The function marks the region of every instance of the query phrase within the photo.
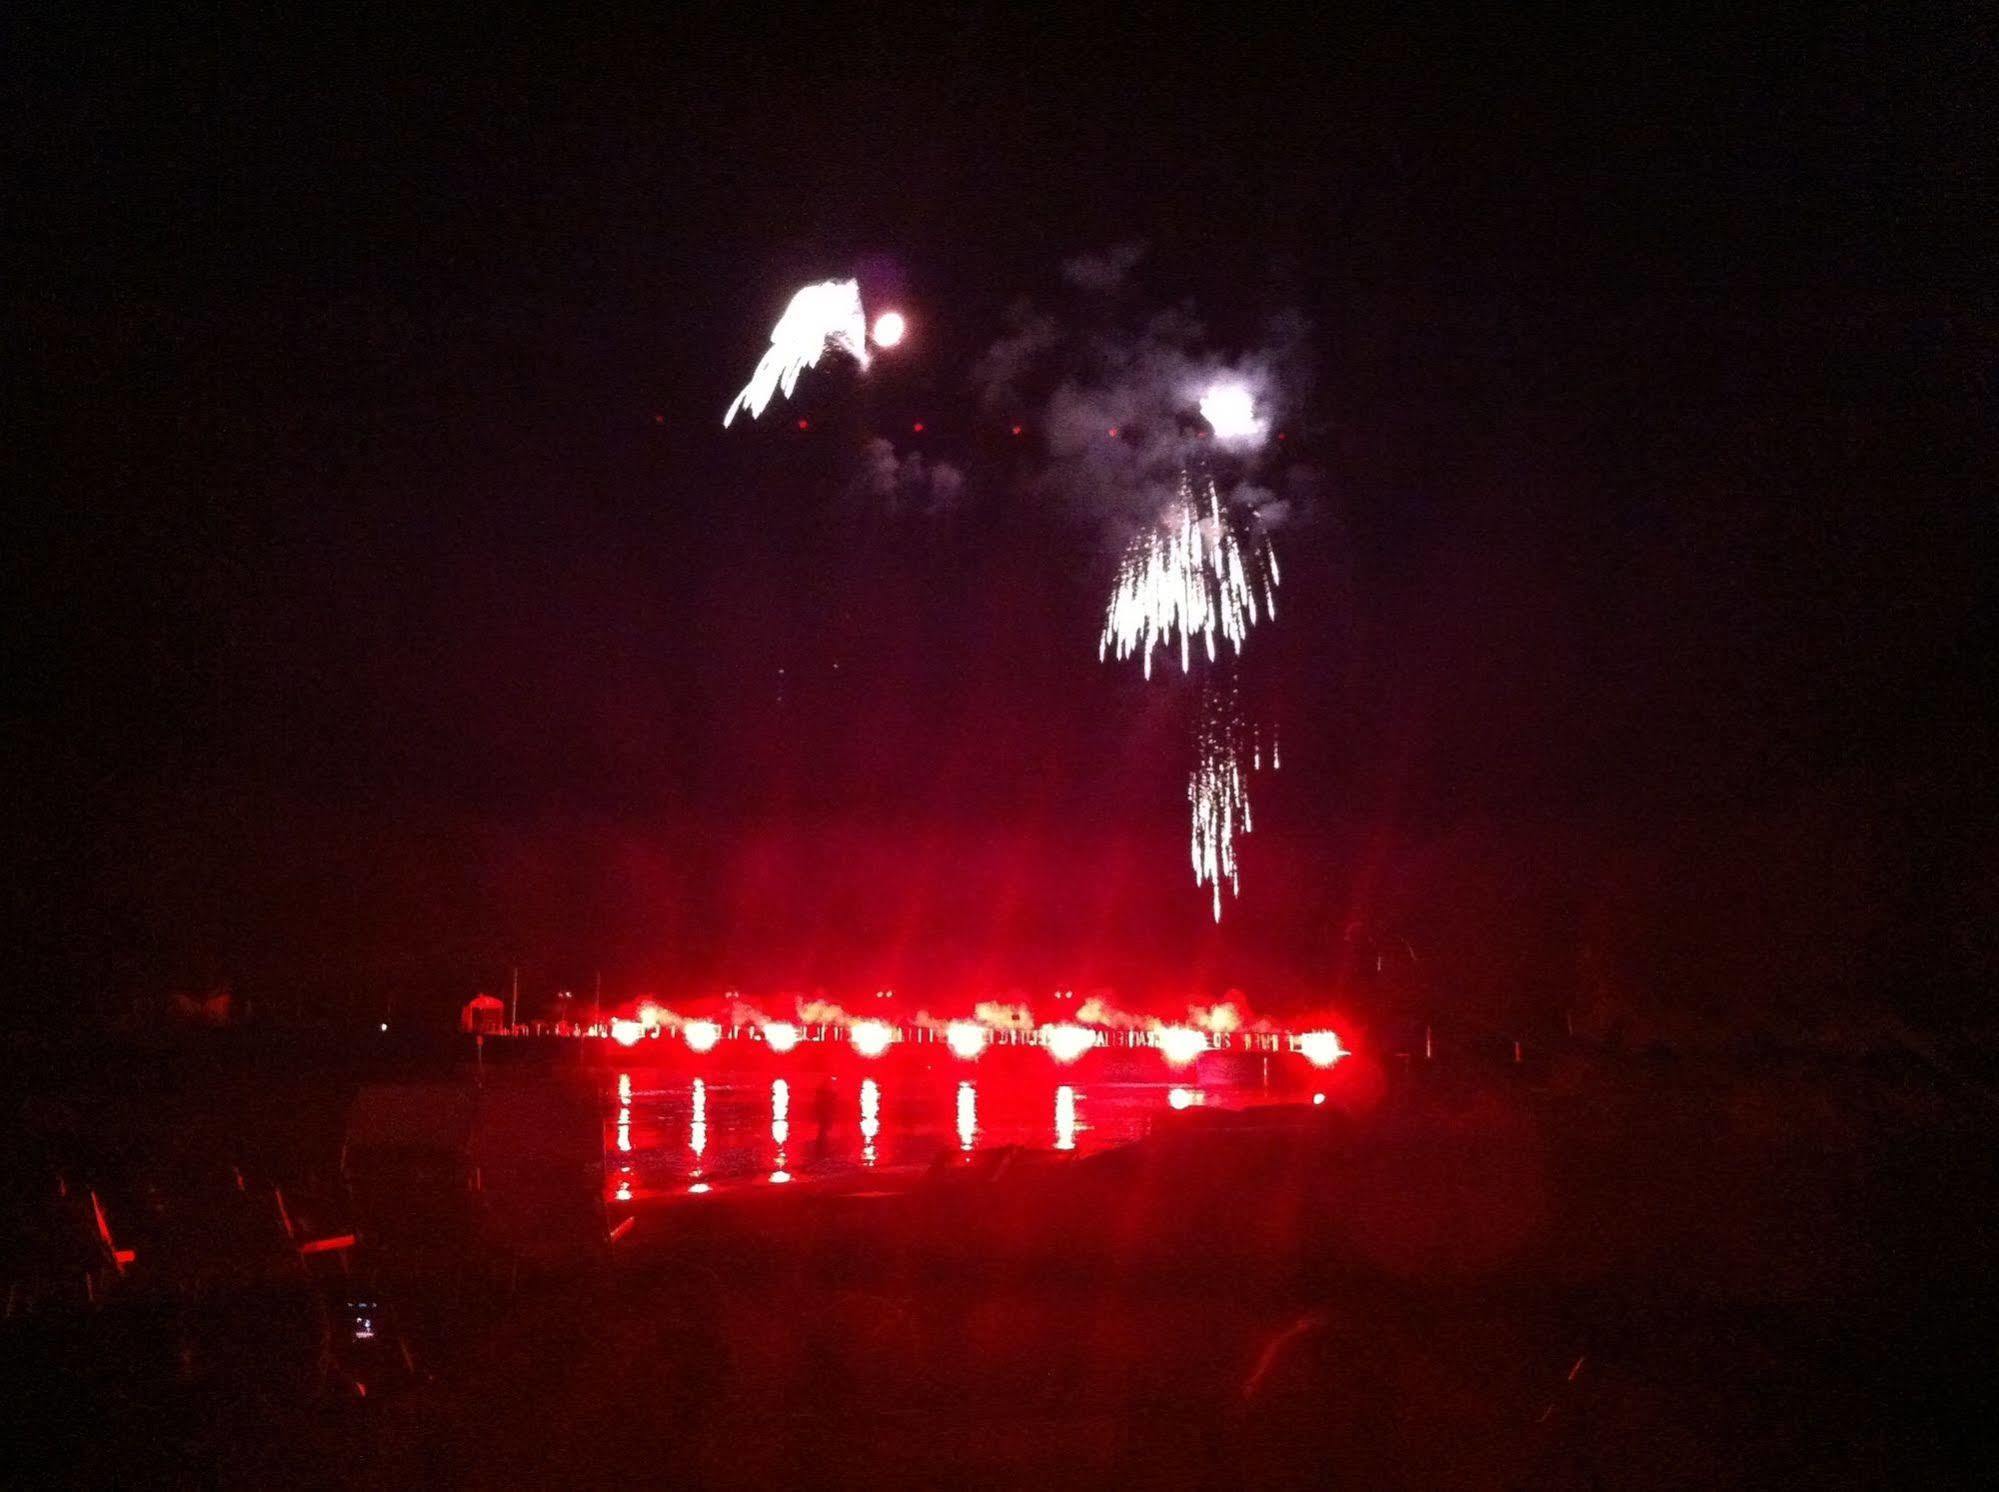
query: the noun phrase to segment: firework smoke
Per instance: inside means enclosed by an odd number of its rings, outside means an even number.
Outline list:
[[[827,281],[797,291],[771,334],[771,343],[748,383],[726,411],[723,422],[726,428],[740,409],[747,409],[752,419],[757,418],[778,389],[789,399],[803,370],[815,365],[829,346],[847,352],[864,371],[869,365],[867,324],[856,280]]]

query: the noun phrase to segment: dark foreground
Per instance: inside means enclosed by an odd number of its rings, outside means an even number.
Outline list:
[[[8,1320],[9,1439],[39,1457],[41,1484],[510,1487],[592,1485],[1763,1486],[1969,1483],[1979,1465],[1991,1391],[1992,1122],[1983,1096],[1916,1065],[1769,1058],[1757,1064],[1620,1063],[1577,1054],[1530,1073],[1464,1064],[1397,1079],[1368,1110],[1305,1105],[1176,1113],[1137,1144],[1078,1156],[1022,1149],[831,1184],[640,1202],[633,1230],[595,1261],[549,1270],[452,1250],[381,1276],[359,1248],[345,1273],[317,1277],[331,1367],[287,1346],[321,1328],[286,1329],[292,1295],[243,1282],[201,1298],[236,1325],[204,1335],[205,1359],[171,1361],[191,1307],[137,1290],[92,1309],[46,1306]],[[409,1363],[352,1342],[345,1298],[379,1289],[415,1344]]]

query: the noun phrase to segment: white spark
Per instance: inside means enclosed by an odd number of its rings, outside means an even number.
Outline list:
[[[814,366],[829,346],[850,354],[864,371],[868,366],[867,325],[856,280],[843,280],[811,285],[797,291],[771,334],[771,343],[748,383],[726,411],[723,424],[728,427],[739,409],[747,409],[752,419],[759,417],[776,390],[790,398],[803,369]]]
[[[879,347],[892,348],[901,343],[906,331],[906,320],[900,312],[891,310],[884,313],[876,319],[872,338]]]
[[[1135,541],[1119,568],[1100,639],[1100,660],[1114,651],[1119,662],[1139,653],[1146,678],[1150,678],[1153,648],[1171,645],[1177,631],[1182,672],[1189,670],[1191,639],[1200,634],[1210,662],[1217,658],[1217,633],[1235,652],[1241,652],[1249,629],[1265,616],[1274,618],[1277,575],[1274,551],[1256,516],[1223,509],[1212,478],[1203,478],[1208,512],[1201,514],[1191,478],[1183,472],[1178,499],[1151,532]]]

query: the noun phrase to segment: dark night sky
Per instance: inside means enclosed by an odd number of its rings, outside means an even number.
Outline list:
[[[1356,917],[1407,931],[1479,1008],[1566,1000],[1582,944],[1610,948],[1639,981],[1700,1003],[1879,989],[1932,1017],[1989,973],[1993,874],[1974,611],[1989,568],[1990,301],[1988,43],[1968,24],[1879,7],[1736,30],[1531,32],[1403,21],[1319,35],[1075,9],[1059,31],[996,10],[795,21],[736,8],[653,28],[417,35],[362,23],[10,22],[8,165],[18,448],[31,459],[11,554],[17,1016],[221,977],[260,999],[371,1011],[386,990],[441,1008],[518,958],[540,982],[804,984],[1246,986],[1274,1001],[1324,990]],[[1244,853],[1244,899],[1215,931],[1186,873],[1176,702],[1095,662],[1103,539],[1025,486],[1034,459],[982,421],[966,373],[1017,295],[1054,296],[1064,259],[1138,238],[1152,246],[1131,287],[1161,305],[1192,296],[1223,346],[1284,305],[1309,318],[1317,376],[1287,435],[1325,478],[1308,520],[1280,533],[1287,603],[1267,659],[1287,752]],[[920,337],[864,385],[829,366],[756,430],[717,424],[792,286],[861,265],[898,277]],[[952,516],[890,514],[847,493],[862,438],[912,421],[971,479]]]

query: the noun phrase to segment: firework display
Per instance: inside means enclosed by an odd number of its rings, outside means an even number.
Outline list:
[[[836,348],[850,355],[864,371],[869,365],[867,322],[856,280],[838,280],[803,287],[794,296],[771,334],[771,343],[748,382],[726,411],[722,423],[728,427],[739,410],[747,410],[752,419],[759,417],[775,392],[781,391],[789,399],[803,370],[816,365],[827,348]],[[894,321],[894,341],[900,338],[901,317]]]
[[[1193,638],[1200,636],[1209,663],[1218,659],[1217,636],[1233,651],[1241,652],[1251,626],[1275,616],[1275,591],[1280,578],[1275,552],[1255,515],[1224,506],[1211,476],[1181,471],[1178,494],[1152,529],[1133,542],[1118,570],[1100,638],[1099,658],[1140,656],[1145,677],[1151,678],[1153,650],[1178,646],[1182,671],[1190,670]]]

